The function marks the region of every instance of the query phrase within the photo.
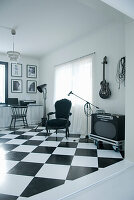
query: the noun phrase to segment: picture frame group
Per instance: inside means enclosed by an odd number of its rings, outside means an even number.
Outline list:
[[[18,63],[11,63],[11,76],[13,77],[17,77],[12,79],[11,80],[11,92],[14,93],[22,93],[23,91],[22,92],[23,87],[23,83],[22,79],[19,79],[19,77],[22,77],[22,64]],[[37,83],[36,79],[34,81],[33,79],[35,78],[37,78],[37,66],[35,65],[28,65],[30,64],[26,65],[26,77],[30,79],[28,80],[26,80],[26,92],[29,93],[36,93],[37,91]],[[32,79],[32,80],[29,78],[34,78]],[[17,78],[18,76],[18,80]]]

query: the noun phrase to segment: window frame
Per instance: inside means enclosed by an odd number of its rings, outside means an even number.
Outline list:
[[[8,62],[6,62],[0,61],[0,65],[5,65],[5,103],[0,103],[0,105],[3,104],[7,104],[8,102]]]

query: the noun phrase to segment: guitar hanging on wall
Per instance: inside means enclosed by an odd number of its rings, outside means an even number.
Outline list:
[[[106,99],[110,97],[111,96],[111,92],[109,88],[109,84],[110,83],[106,82],[105,77],[105,64],[107,64],[107,58],[106,55],[103,59],[103,63],[102,61],[103,67],[103,81],[101,81],[100,86],[101,84],[101,88],[99,92],[99,96],[104,99]]]

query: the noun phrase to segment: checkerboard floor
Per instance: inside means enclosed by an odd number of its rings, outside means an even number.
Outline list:
[[[65,137],[65,133],[60,131],[56,138],[56,133],[52,132],[47,135],[43,127],[39,127],[36,132],[33,126],[26,128],[19,128],[15,130],[3,129],[0,130],[0,200],[24,200],[31,196],[32,196],[41,192],[46,191],[63,184],[69,181],[72,181],[81,177],[89,174],[108,166],[113,164],[122,160],[123,158],[120,152],[115,152],[110,145],[104,145],[103,147],[97,148],[92,140],[86,140],[82,135],[78,134],[70,134],[70,136],[67,140]]]

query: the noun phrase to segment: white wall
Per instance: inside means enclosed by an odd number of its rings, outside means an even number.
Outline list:
[[[38,85],[39,79],[39,63],[38,59],[30,58],[31,57],[22,56],[19,63],[23,64],[22,65],[22,77],[11,77],[11,63],[8,63],[8,97],[11,98],[18,98],[20,100],[36,100],[38,104],[39,102],[39,96],[38,92],[33,94],[29,93],[26,92],[26,84],[27,80],[36,80]],[[23,85],[22,90],[24,92],[20,93],[11,93],[11,79],[21,79],[22,81],[22,87]],[[37,67],[37,78],[27,78],[26,73],[26,66],[27,64],[32,65],[36,65]],[[8,62],[8,59],[6,55],[1,54],[0,57],[0,61]]]
[[[126,150],[126,158],[129,160],[134,161],[134,22],[126,25],[126,47],[127,69],[126,86],[126,101],[125,105],[126,119],[126,138],[125,142]]]
[[[41,64],[40,82],[48,84],[47,90],[48,88],[47,103],[47,109],[51,111],[53,103],[54,83],[54,66],[61,63],[80,57],[95,51],[96,52],[94,61],[93,70],[93,103],[99,106],[100,108],[105,109],[106,112],[124,114],[125,112],[125,89],[123,85],[119,91],[118,89],[118,85],[115,78],[118,60],[125,55],[124,32],[124,25],[120,24],[110,24],[109,26],[105,27],[98,31],[96,31],[84,38],[67,46],[52,53],[44,57],[41,61],[40,66]],[[112,96],[108,99],[104,100],[99,97],[100,83],[102,79],[102,66],[101,62],[102,62],[104,56],[108,56],[108,63],[106,66],[106,79],[110,84],[110,88],[112,92]]]

